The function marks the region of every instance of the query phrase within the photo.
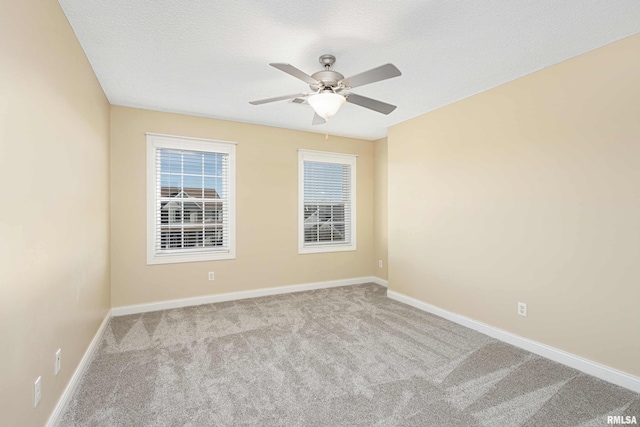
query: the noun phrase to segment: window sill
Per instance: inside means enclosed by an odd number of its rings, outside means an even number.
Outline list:
[[[298,254],[323,253],[337,252],[354,251],[357,249],[355,244],[350,245],[328,245],[303,247],[299,247]]]
[[[147,258],[147,265],[183,263],[222,260],[235,259],[236,257],[234,252],[226,252],[224,253],[200,253],[178,254],[173,254],[159,255],[155,254],[151,255]]]

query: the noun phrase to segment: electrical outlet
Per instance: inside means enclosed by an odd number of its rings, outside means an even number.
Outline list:
[[[383,268],[383,261],[381,260],[379,260],[378,265],[379,268]]]
[[[41,376],[39,376],[36,380],[34,384],[34,408],[37,407],[41,399]]]
[[[214,279],[214,272],[209,272],[208,275],[208,279],[209,281],[213,281]]]
[[[60,372],[61,366],[61,349],[58,349],[55,354],[55,369],[54,367],[55,375],[56,375]]]
[[[527,305],[526,303],[518,302],[518,314],[521,316],[527,317]]]

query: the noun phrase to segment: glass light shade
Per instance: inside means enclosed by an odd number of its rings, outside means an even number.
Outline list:
[[[331,92],[324,92],[313,95],[308,98],[308,102],[319,116],[326,120],[335,115],[346,100],[344,96]]]

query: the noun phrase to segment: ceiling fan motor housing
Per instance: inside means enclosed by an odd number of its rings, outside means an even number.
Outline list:
[[[344,76],[340,73],[335,71],[329,70],[323,70],[312,74],[312,77],[322,83],[320,87],[317,85],[310,85],[311,90],[315,90],[322,89],[322,86],[325,88],[334,88],[338,86],[338,82],[344,79]]]
[[[330,67],[334,64],[336,60],[335,56],[329,54],[325,54],[319,57],[319,62],[325,69],[312,74],[311,76],[322,84],[311,84],[310,87],[313,90],[333,89],[336,90],[339,82],[344,79],[344,75],[335,71],[330,70]]]

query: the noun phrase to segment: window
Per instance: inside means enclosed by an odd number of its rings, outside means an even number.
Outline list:
[[[173,263],[235,258],[235,143],[153,134],[147,133],[147,264]]]
[[[298,219],[299,253],[312,253],[356,250],[355,196],[356,192],[356,156],[352,155],[304,150],[299,150],[298,158],[299,190],[299,208]]]

